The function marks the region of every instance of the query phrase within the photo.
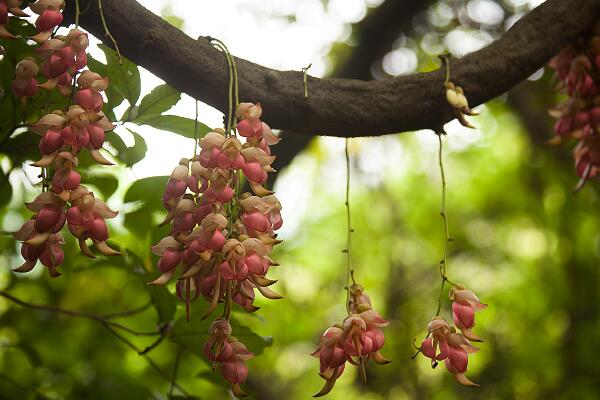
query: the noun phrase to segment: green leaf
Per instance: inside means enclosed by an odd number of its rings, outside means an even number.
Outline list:
[[[105,200],[109,198],[116,191],[118,187],[118,181],[116,177],[112,175],[103,175],[89,174],[89,172],[87,177],[91,183],[100,190]]]
[[[110,132],[107,132],[105,137],[105,141],[110,143],[117,151],[119,154],[127,149],[127,146],[119,135],[113,131],[108,131]]]
[[[173,107],[180,99],[181,93],[167,84],[163,84],[156,87],[147,95],[142,99],[132,122],[136,122],[141,125],[147,119],[157,116]]]
[[[135,211],[125,214],[124,221],[124,226],[133,233],[138,235],[142,235],[146,238],[150,232],[149,225],[152,220],[152,216],[154,212],[163,210],[161,196],[168,179],[168,176],[157,176],[140,179],[133,183],[126,193],[124,199],[124,203],[142,201],[142,207]]]
[[[133,183],[127,191],[124,197],[124,201],[125,203],[143,200],[145,204],[146,211],[152,211],[162,209],[162,203],[160,194],[162,193],[169,177],[167,176],[154,176],[152,177],[142,178]]]
[[[174,115],[161,115],[136,123],[141,124],[148,125],[157,129],[169,131],[189,138],[194,138],[194,134],[195,120],[193,119],[183,117]],[[212,130],[206,125],[198,121],[197,126],[197,135],[199,139]]]
[[[119,64],[119,60],[115,51],[103,44],[98,44],[99,48],[104,52],[107,60],[106,69],[106,73],[109,78],[109,82],[108,92],[113,92],[122,98],[127,100],[131,105],[135,105],[140,96],[141,86],[140,76],[138,68],[135,64],[121,55],[122,64]],[[113,104],[114,107],[119,104]],[[98,67],[98,65],[93,66]]]
[[[176,309],[177,298],[167,290],[165,286],[146,285],[146,288],[149,293],[152,303],[158,314],[158,322],[162,324],[170,322],[174,317]]]
[[[143,137],[139,134],[131,130],[126,128],[134,137],[135,141],[133,147],[127,147],[119,152],[119,159],[129,167],[133,166],[135,164],[140,161],[145,157],[147,150],[147,146],[145,141]]]

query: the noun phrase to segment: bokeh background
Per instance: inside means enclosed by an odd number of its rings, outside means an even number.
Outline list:
[[[487,340],[470,360],[469,377],[482,385],[476,389],[459,387],[441,365],[433,371],[425,358],[411,359],[413,338],[421,339],[437,305],[439,278],[437,266],[444,246],[440,213],[441,185],[437,163],[437,139],[431,131],[350,140],[354,268],[378,310],[390,320],[384,354],[394,362],[386,366],[368,366],[368,384],[361,383],[355,370],[349,367],[328,398],[335,399],[600,399],[600,369],[595,351],[600,347],[599,300],[600,236],[598,182],[592,181],[576,196],[571,192],[577,181],[568,148],[555,148],[545,144],[552,134],[552,122],[545,111],[561,98],[552,92],[551,72],[544,68],[505,95],[478,108],[482,115],[472,120],[478,129],[468,130],[454,122],[448,123],[445,155],[451,243],[448,276],[475,290],[490,307],[478,315],[477,332]],[[9,269],[19,265],[19,247],[9,234],[31,216],[22,204],[35,198],[38,171],[26,164],[35,157],[36,145],[22,133],[0,145],[0,289],[24,301],[104,315],[137,331],[152,331],[169,322],[166,338],[147,354],[167,376],[166,380],[143,358],[94,320],[24,307],[0,296],[0,399],[169,399],[185,398],[177,389],[169,390],[168,378],[176,370],[178,383],[197,399],[225,399],[231,396],[200,354],[205,326],[197,321],[187,325],[181,320],[184,311],[171,292],[151,289],[145,283],[157,275],[148,247],[166,233],[156,225],[161,218],[160,196],[166,177],[181,157],[192,154],[191,132],[183,135],[125,121],[114,131],[112,152],[126,161],[112,168],[99,168],[83,161],[85,179],[121,214],[111,225],[112,242],[126,253],[125,257],[91,260],[79,255],[74,241],[67,241],[63,276],[52,280],[40,266],[27,275],[15,275]],[[312,63],[309,75],[379,79],[438,68],[440,53],[462,56],[490,43],[541,1],[511,0],[460,0],[428,1],[388,0],[171,1],[143,0],[143,4],[191,36],[209,35],[222,39],[235,55],[273,68],[298,70]],[[274,184],[283,205],[284,226],[274,258],[282,264],[270,272],[285,300],[257,300],[262,309],[254,316],[234,313],[246,331],[250,350],[261,354],[251,360],[247,389],[253,399],[307,399],[321,388],[317,360],[310,356],[323,329],[344,316],[345,276],[344,139],[304,137],[283,131],[284,140],[275,149],[280,169]],[[194,100],[184,94],[168,114],[194,118]],[[223,114],[201,103],[199,120],[211,127],[221,126]],[[140,67],[142,97],[163,82]],[[153,343],[156,338],[122,333],[139,350]],[[111,105],[118,120],[133,104],[127,100]],[[102,64],[111,54],[96,47],[94,39],[90,54]],[[144,310],[129,316],[109,315],[140,307]],[[200,300],[192,306],[197,315],[203,308]],[[450,316],[449,303],[444,302],[444,313]]]

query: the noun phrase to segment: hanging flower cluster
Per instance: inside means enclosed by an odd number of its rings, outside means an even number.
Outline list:
[[[113,130],[113,125],[102,112],[103,100],[101,92],[107,88],[108,80],[88,70],[81,71],[87,64],[86,49],[89,43],[87,33],[77,29],[71,29],[66,36],[57,35],[50,39],[50,32],[62,22],[61,9],[65,6],[62,0],[40,0],[29,7],[39,16],[35,24],[41,32],[32,39],[42,44],[34,50],[41,63],[41,69],[34,58],[27,57],[16,65],[15,78],[11,87],[15,96],[23,101],[37,93],[39,87],[48,90],[56,89],[65,97],[73,95],[74,103],[63,110],[56,110],[40,118],[38,122],[30,126],[31,131],[40,135],[39,149],[42,157],[32,165],[43,168],[43,188],[50,191],[44,191],[32,202],[27,204],[27,208],[36,214],[14,236],[23,242],[22,253],[25,263],[14,270],[18,272],[27,272],[34,268],[38,259],[49,269],[51,276],[59,276],[56,267],[62,263],[64,256],[61,246],[64,242],[60,232],[66,222],[71,234],[78,239],[82,253],[87,256],[94,257],[85,240],[90,239],[99,253],[106,255],[120,254],[108,246],[109,233],[105,220],[114,217],[118,214],[111,210],[81,183],[81,177],[77,170],[79,152],[85,149],[98,164],[111,165],[99,151],[105,140],[105,131]],[[40,70],[47,80],[44,84],[39,85],[36,77]]]
[[[478,352],[478,348],[473,346],[470,341],[482,342],[483,341],[470,330],[475,326],[475,312],[483,309],[488,306],[481,303],[475,294],[460,284],[456,284],[450,290],[449,297],[452,302],[453,317],[455,326],[450,326],[441,316],[435,316],[428,326],[429,337],[423,340],[420,349],[425,356],[431,359],[432,367],[436,367],[438,362],[443,360],[448,371],[453,374],[457,382],[465,386],[478,386],[466,377],[468,362],[468,353]]]
[[[600,90],[600,25],[597,25],[592,35],[576,44],[568,46],[564,49],[549,62],[549,66],[556,71],[556,75],[560,82],[557,88],[567,94],[568,98],[549,112],[557,120],[554,129],[556,135],[550,142],[554,144],[559,144],[573,139],[578,142],[573,152],[577,174],[580,178],[578,189],[589,179],[597,176],[600,170],[600,107],[599,96]]]
[[[176,287],[178,296],[185,302],[188,319],[190,303],[201,295],[210,302],[205,318],[212,313],[220,302],[224,302],[228,313],[232,301],[251,313],[259,309],[254,304],[255,289],[268,299],[282,298],[268,287],[277,281],[266,278],[270,267],[277,265],[269,256],[274,246],[280,242],[274,232],[282,226],[281,205],[273,193],[263,187],[275,156],[271,155],[270,146],[280,141],[260,118],[262,111],[260,104],[242,103],[237,107],[237,132],[246,139],[244,143],[233,133],[217,128],[200,139],[200,154],[190,159],[183,158],[169,177],[162,199],[167,215],[162,224],[172,223],[170,234],[152,248],[153,253],[160,256],[157,266],[161,274],[152,284],[164,285],[179,271]],[[221,362],[223,375],[232,385],[234,393],[242,394],[239,384],[245,380],[248,371],[242,361],[249,355],[241,343],[232,341],[233,356],[237,361],[230,362],[216,355],[216,361]],[[211,348],[229,337],[216,328],[209,343]],[[239,194],[243,176],[254,193]],[[226,326],[228,314],[225,319],[212,326]]]
[[[349,287],[350,295],[349,312],[342,322],[333,324],[321,336],[318,348],[312,355],[320,360],[320,376],[326,381],[322,389],[313,397],[319,397],[328,394],[333,388],[337,379],[343,374],[346,362],[359,367],[361,378],[366,381],[365,365],[371,358],[376,363],[381,365],[390,363],[380,352],[385,342],[385,336],[381,328],[389,325],[388,321],[384,320],[381,315],[372,309],[371,302],[361,285],[355,283]]]
[[[381,328],[390,325],[380,314],[373,310],[370,298],[364,291],[364,287],[356,283],[351,260],[351,239],[353,230],[351,226],[350,195],[350,171],[349,138],[345,139],[346,171],[346,186],[347,248],[343,251],[346,255],[347,279],[346,286],[346,307],[347,315],[341,323],[333,323],[320,337],[319,347],[311,354],[320,360],[320,376],[325,380],[324,387],[313,397],[320,397],[329,393],[344,370],[347,362],[358,367],[361,378],[366,383],[366,374],[365,365],[371,359],[378,364],[386,364],[390,362],[380,352],[385,342],[385,336]]]
[[[468,354],[480,350],[471,345],[470,341],[483,341],[471,331],[475,324],[475,312],[483,309],[488,306],[481,303],[475,294],[460,283],[452,283],[447,277],[448,255],[448,246],[452,240],[449,235],[449,226],[446,208],[446,183],[443,159],[443,146],[442,133],[436,133],[438,137],[439,148],[438,157],[442,189],[441,210],[440,214],[443,220],[444,234],[443,258],[440,262],[439,268],[440,276],[442,280],[438,300],[438,305],[436,314],[428,325],[428,334],[421,344],[413,358],[422,353],[431,360],[432,369],[438,366],[438,361],[444,361],[446,367],[459,383],[466,386],[478,386],[466,377],[468,362]],[[446,72],[445,84],[447,101],[454,109],[461,124],[471,127],[462,114],[477,115],[469,109],[467,100],[461,88],[450,81],[450,67],[449,60],[444,57]],[[439,315],[443,305],[441,301],[446,281],[452,286],[448,295],[452,303],[453,318],[455,326],[450,326],[444,318]]]
[[[253,357],[253,353],[249,352],[244,345],[235,338],[231,336],[232,329],[228,321],[224,318],[218,318],[209,326],[209,339],[204,345],[204,353],[207,359],[213,362],[213,369],[215,369],[218,363],[222,374],[227,381],[231,383],[232,391],[236,397],[244,397],[246,394],[239,385],[247,380],[248,368],[245,361]]]

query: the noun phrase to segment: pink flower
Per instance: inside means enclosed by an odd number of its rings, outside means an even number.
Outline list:
[[[452,307],[455,326],[460,329],[464,337],[472,341],[483,341],[478,337],[470,330],[475,326],[475,312],[485,309],[487,305],[480,302],[476,295],[472,291],[468,290],[461,284],[458,284],[451,288],[449,295],[450,300],[453,301]]]
[[[105,219],[115,218],[118,213],[109,209],[104,202],[95,198],[93,193],[82,186],[76,189],[72,191],[70,195],[71,208],[67,211],[66,215],[69,231],[78,239],[81,250],[83,254],[90,257],[94,257],[93,253],[89,249],[85,241],[89,238],[93,241],[97,250],[102,254],[111,256],[121,254],[113,249],[106,244],[109,234]]]
[[[30,57],[27,57],[19,62],[15,68],[15,80],[11,83],[11,88],[15,96],[23,98],[30,97],[37,93],[38,89],[38,83],[35,78],[39,71],[39,67],[34,59]]]
[[[220,369],[223,376],[231,385],[232,390],[235,396],[242,397],[246,396],[240,385],[246,381],[248,374],[248,367],[244,362],[253,357],[253,353],[249,352],[242,343],[231,337],[232,330],[230,324],[223,318],[218,318],[209,326],[209,340],[205,343],[203,348],[205,356],[211,361],[213,361],[213,369],[215,369],[216,364],[220,364]]]
[[[359,367],[361,378],[366,382],[365,364],[371,359],[378,364],[386,364],[390,362],[380,352],[385,342],[385,337],[383,332],[380,328],[387,326],[389,322],[383,319],[380,314],[371,309],[370,300],[363,292],[362,286],[355,283],[350,287],[350,313],[344,320],[342,324],[334,324],[321,335],[319,347],[312,355],[320,358],[320,376],[326,381],[323,387],[314,397],[324,396],[329,393],[344,370],[346,360]]]
[[[436,367],[438,361],[444,360],[447,370],[454,375],[455,379],[462,385],[467,386],[479,386],[470,380],[464,375],[467,371],[468,361],[468,353],[472,353],[479,350],[470,344],[469,340],[465,338],[462,334],[457,333],[455,327],[450,327],[446,321],[440,317],[436,317],[428,324],[428,330],[432,337],[426,338],[421,345],[421,350],[424,355],[432,360],[432,367]]]
[[[40,32],[35,36],[30,38],[38,43],[42,43],[46,41],[50,38],[53,29],[61,23],[63,19],[62,13],[60,12],[64,6],[64,0],[38,0],[37,2],[29,5],[33,12],[39,15],[35,22],[35,25]]]
[[[100,112],[103,105],[103,99],[100,92],[106,90],[108,83],[108,78],[102,78],[99,74],[86,70],[78,77],[77,82],[80,88],[75,94],[75,102],[85,110],[88,111]]]
[[[260,103],[255,104],[249,103],[240,103],[237,108],[236,112],[236,116],[240,121],[237,126],[237,129],[240,135],[244,137],[250,137],[261,138],[263,133],[263,124],[260,120],[260,116],[262,115],[262,108]]]
[[[63,238],[59,232],[65,222],[64,213],[64,202],[50,193],[46,192],[27,205],[30,210],[38,211],[34,219],[26,222],[13,236],[18,240],[22,241],[21,254],[25,261],[21,266],[13,269],[13,271],[22,273],[31,271],[35,266],[39,258],[43,265],[47,267],[51,276],[56,277],[61,274],[55,268],[63,263],[64,255],[62,248],[64,242]]]

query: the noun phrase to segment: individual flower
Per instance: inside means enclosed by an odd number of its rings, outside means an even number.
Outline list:
[[[35,26],[39,29],[39,33],[30,39],[32,39],[38,43],[42,43],[50,39],[53,29],[59,25],[63,20],[63,16],[61,12],[65,5],[63,0],[38,0],[38,1],[29,5],[30,9],[35,13],[39,15],[35,22]]]
[[[15,68],[15,78],[11,85],[11,88],[14,94],[24,102],[27,97],[31,97],[38,92],[38,81],[36,80],[36,76],[39,72],[39,68],[35,60],[31,57],[27,57],[19,62]]]
[[[19,229],[13,236],[18,240],[23,242],[21,253],[26,262],[19,267],[12,270],[18,272],[30,272],[35,266],[38,259],[48,268],[51,276],[54,277],[61,275],[55,268],[62,263],[64,256],[62,249],[64,242],[63,238],[59,233],[65,223],[66,218],[65,213],[65,201],[51,192],[42,192],[35,200],[30,203],[26,203],[26,207],[36,214]]]
[[[106,242],[109,237],[109,232],[105,220],[116,217],[118,213],[111,210],[108,207],[103,201],[96,199],[93,193],[83,186],[80,186],[71,192],[69,199],[71,206],[66,212],[66,216],[68,228],[72,235],[78,239],[81,250],[83,254],[89,257],[95,257],[86,244],[86,239],[90,239],[94,242],[95,247],[101,254],[109,256],[119,255],[119,252],[109,247]]]
[[[465,115],[472,116],[478,115],[478,113],[470,108],[466,97],[463,90],[460,86],[456,85],[452,82],[448,82],[445,84],[446,90],[446,99],[449,104],[453,107],[455,115],[461,124],[466,127],[470,128],[474,128],[465,117]]]
[[[454,323],[461,332],[464,337],[472,341],[482,341],[482,339],[475,335],[471,330],[475,325],[475,312],[485,309],[487,305],[480,302],[477,296],[471,291],[466,289],[464,285],[461,284],[457,284],[450,289],[449,297],[452,302],[452,306]]]
[[[81,73],[77,79],[77,83],[79,87],[75,94],[75,102],[84,110],[88,111],[101,112],[103,104],[103,99],[100,93],[108,88],[108,78],[103,78],[98,74],[88,70]]]

